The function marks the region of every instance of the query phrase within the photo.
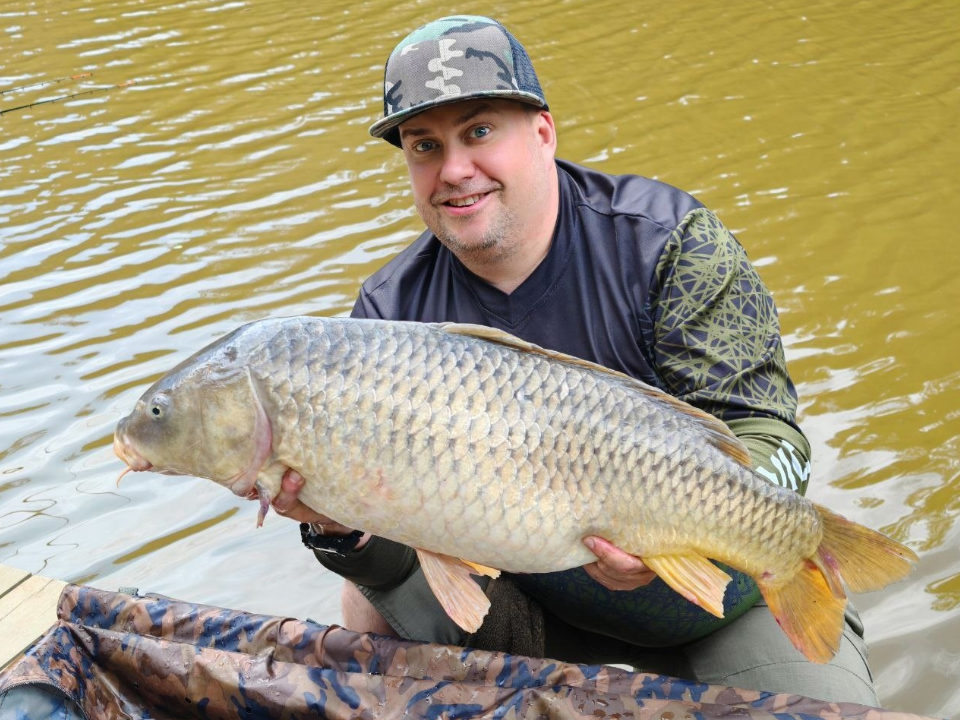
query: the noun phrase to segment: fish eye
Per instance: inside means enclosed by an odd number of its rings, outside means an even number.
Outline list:
[[[152,400],[149,407],[149,413],[156,419],[162,419],[166,413],[167,399],[161,395],[157,395]]]

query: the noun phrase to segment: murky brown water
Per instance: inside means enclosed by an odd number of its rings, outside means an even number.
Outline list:
[[[400,155],[365,131],[380,112],[381,66],[395,41],[418,24],[451,11],[443,2],[322,2],[6,0],[0,8],[0,110],[86,90],[137,83],[2,115],[0,129],[0,563],[111,589],[123,584],[197,601],[336,622],[338,585],[300,548],[295,525],[277,517],[255,532],[255,507],[202,480],[141,475],[113,484],[121,467],[109,448],[113,427],[151,380],[210,340],[246,321],[270,315],[345,313],[363,279],[419,232]],[[503,20],[530,50],[559,124],[562,156],[606,170],[650,175],[692,191],[734,229],[778,299],[791,368],[802,398],[802,424],[815,446],[813,498],[913,545],[923,558],[912,579],[881,593],[860,597],[878,687],[885,706],[940,716],[960,714],[960,528],[960,320],[954,221],[960,212],[960,5],[953,0],[890,0],[880,3],[710,1],[696,4],[555,3],[542,1],[475,8]],[[83,73],[87,77],[21,90],[14,87]]]

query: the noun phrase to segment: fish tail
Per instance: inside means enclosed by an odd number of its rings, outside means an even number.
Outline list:
[[[920,559],[912,550],[878,532],[851,521],[821,506],[813,504],[819,514],[823,528],[823,537],[817,552],[817,564],[838,574],[853,592],[858,593],[873,591],[904,578],[911,572],[912,564]]]
[[[829,663],[839,648],[847,599],[843,587],[843,581],[853,592],[864,592],[879,589],[906,576],[918,558],[913,551],[875,531],[860,525],[815,504],[823,529],[821,542],[813,557],[805,559],[799,572],[787,581],[774,584],[761,577],[757,582],[762,594],[776,620],[795,647],[814,663]]]

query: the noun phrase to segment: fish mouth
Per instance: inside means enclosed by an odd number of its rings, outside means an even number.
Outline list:
[[[129,440],[118,432],[114,437],[113,448],[114,452],[120,460],[124,462],[127,466],[121,473],[117,480],[118,487],[121,480],[128,472],[134,472],[147,471],[152,469],[153,465],[135,450]]]

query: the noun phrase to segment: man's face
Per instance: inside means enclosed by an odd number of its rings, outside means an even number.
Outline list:
[[[554,125],[549,113],[528,110],[517,101],[480,99],[449,104],[419,114],[399,125],[400,137],[411,180],[416,207],[427,227],[464,262],[480,265],[507,259],[517,251],[524,239],[552,234],[555,217],[545,212],[551,183],[556,183],[553,163],[556,145]]]

